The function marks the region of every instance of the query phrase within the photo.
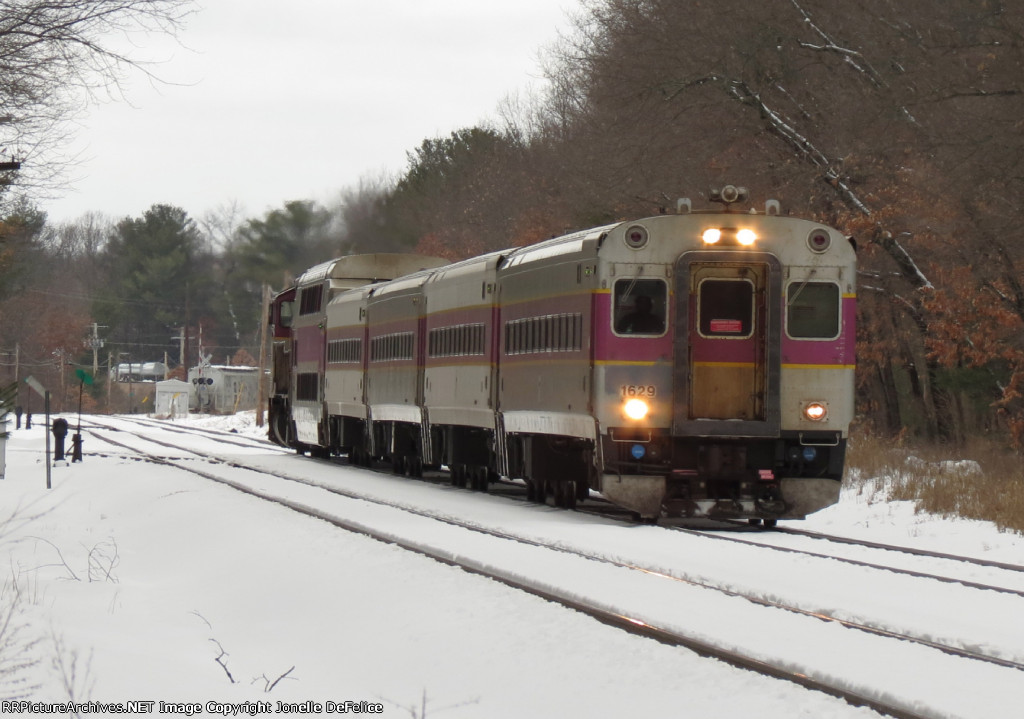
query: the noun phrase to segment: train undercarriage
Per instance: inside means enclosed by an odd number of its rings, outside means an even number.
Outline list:
[[[505,434],[503,453],[499,451],[493,430],[475,427],[437,426],[430,428],[429,442],[424,444],[421,424],[397,422],[369,422],[363,418],[331,416],[323,433],[324,446],[298,443],[285,400],[271,401],[268,435],[275,442],[318,457],[347,455],[352,465],[371,466],[376,462],[389,463],[395,473],[413,476],[446,467],[455,486],[484,491],[503,476],[524,480],[529,501],[544,503],[551,497],[555,506],[572,509],[594,489],[641,521],[656,521],[660,518],[742,519],[773,524],[779,519],[798,519],[838,501],[846,442],[835,432],[806,433],[782,432],[780,438],[711,438],[671,437],[668,432],[644,432],[641,438],[613,428],[601,438],[600,457],[595,442],[581,438],[517,433]]]
[[[605,468],[599,489],[611,501],[644,517],[705,517],[713,519],[744,519],[773,522],[779,519],[799,519],[838,500],[845,455],[845,441],[835,432],[812,433],[782,432],[779,438],[707,438],[675,437],[651,432],[646,443],[624,440],[612,431],[604,438]]]

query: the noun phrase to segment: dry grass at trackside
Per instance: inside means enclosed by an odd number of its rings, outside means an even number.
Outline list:
[[[1024,466],[1019,455],[992,442],[978,438],[962,449],[943,446],[909,446],[897,439],[885,439],[854,432],[848,445],[846,482],[863,488],[875,479],[874,490],[885,494],[884,499],[918,501],[917,510],[939,515],[991,521],[1004,531],[1012,531],[1024,534]]]

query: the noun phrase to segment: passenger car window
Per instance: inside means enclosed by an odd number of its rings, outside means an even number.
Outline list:
[[[665,324],[667,301],[667,284],[661,280],[641,279],[623,279],[616,282],[614,286],[614,305],[613,314],[615,331],[620,334],[631,335],[662,335],[665,331]]]
[[[789,285],[787,292],[787,332],[790,337],[801,339],[831,339],[839,336],[840,326],[840,296],[839,287],[833,283],[819,282],[794,282]]]

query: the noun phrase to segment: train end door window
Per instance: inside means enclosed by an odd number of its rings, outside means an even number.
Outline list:
[[[667,284],[660,279],[621,279],[614,284],[613,311],[614,326],[616,333],[623,335],[663,335],[666,328],[667,304]]]
[[[747,279],[702,279],[699,288],[699,331],[703,337],[731,338],[749,338],[753,332],[754,312],[754,285]]]

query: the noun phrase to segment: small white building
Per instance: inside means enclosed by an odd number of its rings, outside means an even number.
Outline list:
[[[189,369],[190,399],[190,406],[193,411],[220,414],[230,414],[243,410],[255,409],[258,399],[258,382],[259,372],[258,367],[218,365],[202,365]]]
[[[191,384],[180,380],[172,379],[156,382],[156,393],[154,407],[154,415],[159,418],[176,418],[188,416]]]

